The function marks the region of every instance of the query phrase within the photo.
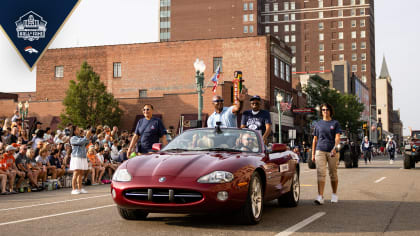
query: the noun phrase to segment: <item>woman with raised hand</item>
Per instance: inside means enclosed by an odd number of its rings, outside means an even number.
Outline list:
[[[78,126],[73,126],[73,133],[71,136],[70,143],[72,146],[72,150],[70,164],[70,168],[73,172],[72,185],[72,190],[71,194],[87,193],[87,191],[82,188],[82,179],[85,171],[88,170],[88,164],[86,152],[86,145],[88,145],[90,141],[90,138],[92,134],[90,130],[88,130],[85,137],[83,137],[80,130]]]

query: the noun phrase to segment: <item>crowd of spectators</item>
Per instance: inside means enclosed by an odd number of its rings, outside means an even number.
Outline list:
[[[72,172],[69,168],[72,148],[70,144],[70,136],[72,132],[72,124],[68,124],[64,129],[53,130],[49,127],[42,128],[42,122],[36,122],[31,130],[28,129],[28,125],[23,125],[18,113],[14,113],[12,119],[6,118],[4,124],[0,129],[0,194],[5,195],[23,192],[24,185],[32,191],[39,191],[45,189],[48,185],[48,181],[53,181],[58,184],[59,189],[63,184],[66,176],[71,176]],[[93,134],[89,141],[91,142],[86,146],[89,166],[89,170],[85,172],[83,178],[84,184],[90,185],[106,184],[111,182],[112,176],[119,164],[128,159],[127,150],[133,135],[124,129],[121,133],[115,125],[112,129],[106,125],[99,125],[95,127],[87,127],[86,130],[81,130],[82,137],[89,130]]]

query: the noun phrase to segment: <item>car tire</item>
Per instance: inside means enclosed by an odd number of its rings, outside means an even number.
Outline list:
[[[278,198],[278,202],[279,206],[288,207],[295,207],[298,205],[300,197],[300,186],[299,175],[297,171],[294,174],[292,182],[290,189],[290,191],[283,195]]]
[[[308,168],[311,169],[316,169],[316,165],[312,160],[312,154],[311,150],[308,154],[308,160],[307,158]]]
[[[404,169],[408,169],[412,168],[412,162],[410,156],[406,155],[404,155]]]
[[[359,163],[358,159],[354,159],[356,160],[353,160],[353,168],[358,168],[358,161]]]
[[[350,154],[350,152],[344,152],[344,156],[343,154],[344,158],[345,168],[351,168],[353,167],[352,163],[353,165],[352,160]]]
[[[145,212],[141,210],[133,209],[127,209],[119,207],[117,207],[118,209],[118,211],[121,217],[127,220],[143,220],[147,218],[148,212]]]
[[[248,190],[247,198],[246,202],[239,212],[239,215],[238,219],[240,219],[241,223],[248,225],[254,225],[259,223],[262,217],[263,205],[263,188],[262,181],[260,175],[256,172],[254,172],[250,179]]]

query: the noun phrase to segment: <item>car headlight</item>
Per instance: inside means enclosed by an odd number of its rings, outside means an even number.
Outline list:
[[[234,175],[232,173],[224,171],[215,171],[211,173],[201,177],[196,181],[199,183],[226,183],[230,182],[234,179]]]
[[[132,180],[132,176],[129,173],[127,169],[117,169],[117,170],[114,174],[112,179],[113,181],[122,182],[128,182]]]

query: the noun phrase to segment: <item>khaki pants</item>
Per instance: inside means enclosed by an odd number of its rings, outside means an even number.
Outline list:
[[[317,174],[318,182],[325,182],[326,174],[327,162],[328,166],[330,178],[331,181],[338,181],[337,170],[339,162],[339,153],[338,153],[333,157],[331,157],[330,152],[327,152],[316,150],[315,157],[316,164],[317,170]]]

